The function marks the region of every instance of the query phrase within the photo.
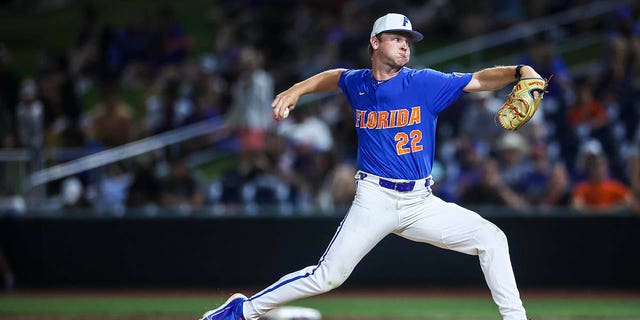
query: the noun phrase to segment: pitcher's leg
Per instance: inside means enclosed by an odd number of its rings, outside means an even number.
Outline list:
[[[326,292],[340,286],[348,277],[359,261],[382,239],[397,227],[398,220],[395,212],[385,211],[386,201],[381,197],[372,197],[368,201],[357,197],[347,215],[339,227],[325,252],[320,259],[317,265],[307,267],[301,270],[288,274],[269,287],[251,297],[244,305],[244,314],[248,320],[256,319],[263,314],[276,307],[292,301]],[[362,186],[358,186],[358,194],[359,196]]]
[[[485,220],[491,226],[485,228],[477,233],[476,241],[477,245],[476,251],[479,257],[481,267],[486,281],[491,291],[493,299],[498,306],[503,319],[512,319],[523,320],[527,319],[525,310],[522,303],[511,264],[507,239],[505,234],[496,226]]]
[[[399,232],[399,235],[412,240],[430,243],[440,247],[478,256],[483,273],[494,300],[498,306],[503,319],[526,320],[526,313],[520,298],[511,264],[507,239],[504,233],[496,226],[474,212],[452,203],[448,203],[432,195],[425,201],[422,214],[416,212],[406,228]]]

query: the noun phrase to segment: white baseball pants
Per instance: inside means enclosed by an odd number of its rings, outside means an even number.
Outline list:
[[[493,298],[504,320],[522,320],[527,319],[516,284],[510,261],[506,236],[499,228],[476,213],[453,203],[448,203],[431,194],[429,184],[425,185],[423,180],[417,183],[413,191],[401,192],[384,188],[378,184],[378,177],[368,174],[365,179],[357,181],[357,189],[355,198],[350,209],[338,228],[328,247],[317,264],[286,275],[272,285],[251,297],[243,306],[245,318],[253,320],[272,309],[295,300],[327,292],[341,285],[349,276],[360,260],[381,240],[390,233],[394,233],[405,238],[472,255],[478,255],[481,267]]]

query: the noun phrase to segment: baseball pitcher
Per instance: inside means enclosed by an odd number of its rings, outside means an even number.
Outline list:
[[[358,262],[382,239],[390,233],[412,240],[472,255],[477,255],[488,286],[503,318],[511,320],[526,320],[527,316],[519,295],[511,265],[506,236],[499,228],[476,213],[453,203],[446,202],[431,193],[431,172],[434,159],[436,122],[439,114],[465,93],[498,90],[513,82],[517,82],[508,100],[497,112],[496,121],[506,129],[515,130],[531,118],[537,109],[546,87],[546,81],[530,66],[498,66],[471,73],[444,73],[430,69],[412,69],[404,66],[410,61],[411,43],[423,40],[423,35],[413,29],[410,20],[402,14],[390,13],[375,20],[369,42],[371,68],[355,70],[337,69],[322,72],[296,84],[276,96],[272,104],[275,119],[281,120],[294,110],[300,96],[310,93],[341,90],[349,101],[353,112],[358,139],[358,171],[355,177],[357,191],[351,206],[325,251],[316,264],[284,276],[280,280],[249,298],[241,294],[234,294],[219,308],[206,312],[202,319],[219,320],[254,320],[274,308],[295,300],[327,292],[339,286],[347,279]]]

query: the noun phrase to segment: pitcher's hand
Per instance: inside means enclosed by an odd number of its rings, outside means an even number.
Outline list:
[[[289,89],[277,95],[271,105],[273,110],[274,115],[274,119],[278,120],[282,120],[288,117],[290,111],[295,109],[297,102],[300,96],[293,91],[294,90]]]

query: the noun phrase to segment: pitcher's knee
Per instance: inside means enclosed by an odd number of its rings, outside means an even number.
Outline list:
[[[336,288],[343,284],[348,278],[350,275],[352,270],[351,269],[343,268],[338,268],[338,269],[333,272],[332,271],[332,276],[328,278],[327,285],[331,286],[332,288]]]
[[[330,278],[328,279],[327,284],[332,289],[336,288],[340,286],[347,280],[348,276],[348,273],[347,275],[343,274],[339,274],[332,278]]]
[[[326,292],[334,289],[338,287],[344,283],[350,275],[351,271],[345,268],[332,268],[326,270],[326,276],[322,277],[322,282],[318,284],[323,292]]]
[[[508,243],[507,238],[503,231],[500,228],[490,223],[488,225],[477,232],[476,237],[481,250],[489,250],[497,248],[508,248]]]

